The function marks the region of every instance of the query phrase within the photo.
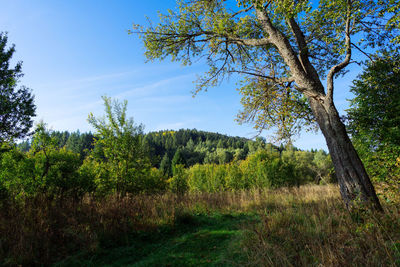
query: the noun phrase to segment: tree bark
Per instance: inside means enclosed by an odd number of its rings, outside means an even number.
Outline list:
[[[341,121],[336,108],[333,103],[329,101],[323,102],[323,100],[309,97],[311,108],[323,134],[326,140],[327,144],[332,160],[339,185],[342,198],[347,208],[351,210],[358,200],[378,211],[383,211],[376,193],[362,162],[359,157],[347,133],[344,125]]]

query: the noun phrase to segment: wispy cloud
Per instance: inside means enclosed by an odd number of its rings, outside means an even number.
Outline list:
[[[138,97],[152,95],[152,93],[156,92],[163,89],[168,85],[173,84],[171,83],[180,84],[177,82],[181,82],[184,80],[186,81],[189,77],[193,77],[192,73],[188,74],[180,75],[150,83],[144,86],[136,87],[118,94],[114,95],[114,97],[119,98],[133,97]]]
[[[48,83],[35,85],[36,88],[41,88],[48,89],[46,88],[56,89],[58,92],[67,90],[67,91],[84,89],[95,85],[101,82],[101,83],[113,81],[120,81],[122,78],[132,76],[135,74],[141,73],[139,69],[134,69],[136,70],[118,72],[103,74],[96,75],[84,77],[78,79],[63,81],[57,81],[57,83],[52,82]]]

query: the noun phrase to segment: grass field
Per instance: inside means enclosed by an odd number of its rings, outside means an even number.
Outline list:
[[[271,190],[258,190],[209,194],[203,193],[185,195],[178,199],[172,194],[157,196],[137,196],[123,199],[113,198],[101,201],[87,200],[83,203],[63,207],[62,212],[55,206],[53,211],[47,207],[47,213],[41,213],[41,229],[29,229],[34,227],[20,214],[19,219],[26,232],[19,232],[20,243],[15,245],[19,250],[14,253],[21,258],[8,258],[6,265],[26,264],[35,265],[55,263],[56,266],[400,266],[400,222],[399,205],[395,202],[384,202],[385,214],[373,213],[361,207],[350,213],[343,206],[336,185],[325,186],[303,186],[299,188]],[[32,212],[29,220],[37,222],[33,217]]]

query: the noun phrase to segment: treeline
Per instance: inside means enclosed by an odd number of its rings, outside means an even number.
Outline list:
[[[104,97],[106,112],[105,118],[89,117],[89,122],[96,130],[95,134],[89,133],[48,131],[43,123],[38,125],[31,140],[18,145],[3,143],[0,155],[0,190],[2,199],[25,197],[34,197],[38,194],[45,194],[52,198],[61,200],[68,196],[78,200],[87,194],[99,197],[115,194],[122,196],[129,194],[164,192],[170,190],[181,195],[187,191],[203,191],[212,192],[224,190],[234,190],[265,187],[296,186],[307,183],[332,182],[332,166],[329,155],[322,151],[301,151],[290,145],[278,147],[267,143],[261,137],[254,140],[194,130],[162,131],[144,134],[142,125],[135,125],[133,120],[126,117],[126,102],[120,103]]]
[[[171,168],[171,162],[175,154],[180,154],[184,159],[185,167],[189,167],[197,164],[221,164],[228,163],[234,160],[243,160],[249,155],[262,148],[279,149],[281,152],[285,147],[277,147],[266,143],[265,138],[257,137],[255,141],[241,137],[233,137],[217,133],[187,129],[181,129],[177,131],[167,130],[152,132],[143,135],[143,143],[150,159],[153,167],[160,168],[160,166],[165,167],[167,162],[168,168]],[[101,147],[94,147],[95,135],[90,132],[86,133],[63,131],[52,131],[48,133],[58,148],[65,148],[69,151],[80,154],[82,159],[86,158],[93,149],[100,153]],[[21,151],[26,152],[30,150],[35,137],[31,139],[22,142],[17,145]]]
[[[79,130],[75,132],[63,131],[48,131],[49,136],[53,141],[56,147],[60,148],[64,148],[69,151],[79,154],[83,160],[94,147],[94,140],[95,136],[91,132],[87,133],[82,133],[81,134]],[[17,147],[23,152],[28,152],[32,147],[32,145],[36,136],[28,140],[23,141],[17,144]]]

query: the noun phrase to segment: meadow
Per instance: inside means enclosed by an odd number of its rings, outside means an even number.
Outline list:
[[[2,265],[16,265],[95,266],[398,266],[400,262],[400,205],[394,200],[384,202],[385,213],[375,213],[361,207],[351,212],[345,209],[336,185],[305,185],[297,188],[260,189],[212,193],[188,193],[179,197],[171,193],[123,197],[113,196],[99,200],[88,197],[79,202],[69,201],[58,203],[39,196],[20,205],[3,203],[0,226]]]

